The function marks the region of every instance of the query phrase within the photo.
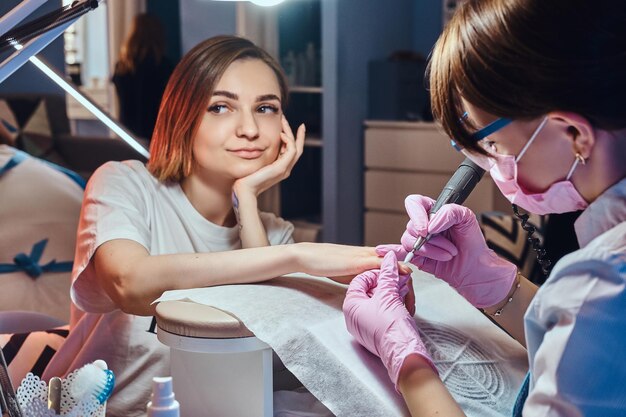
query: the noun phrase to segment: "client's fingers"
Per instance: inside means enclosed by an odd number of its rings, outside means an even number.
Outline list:
[[[409,275],[413,272],[410,267],[406,264],[402,262],[399,262],[398,265],[398,270],[399,274],[405,276],[405,275]]]

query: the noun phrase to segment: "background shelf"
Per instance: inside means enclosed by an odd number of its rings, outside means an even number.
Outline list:
[[[321,94],[323,91],[322,87],[316,86],[291,86],[289,90],[290,90],[290,93],[306,93],[317,94]]]
[[[304,146],[307,147],[321,147],[323,146],[323,142],[321,138],[317,137],[307,137],[305,140]]]

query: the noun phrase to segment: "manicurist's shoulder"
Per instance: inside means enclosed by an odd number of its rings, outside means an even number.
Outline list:
[[[622,222],[596,238],[585,247],[562,258],[555,266],[549,278],[539,290],[531,307],[537,316],[545,318],[559,314],[575,315],[587,306],[593,305],[593,309],[617,309],[612,313],[621,314],[618,310],[626,306],[626,246],[626,222]],[[608,310],[604,313],[611,314]]]
[[[528,351],[531,362],[531,374],[535,383],[524,408],[524,413],[530,415],[623,415],[623,391],[604,389],[618,380],[623,380],[626,375],[626,363],[614,360],[615,352],[623,351],[623,336],[626,332],[626,272],[626,250],[624,243],[626,232],[626,223],[622,223],[604,232],[583,248],[564,257],[555,266],[549,278],[539,289],[525,315],[525,323]],[[561,400],[578,408],[581,413],[563,412],[559,404]],[[593,384],[581,384],[589,375],[593,376]],[[539,412],[547,408],[554,412]]]

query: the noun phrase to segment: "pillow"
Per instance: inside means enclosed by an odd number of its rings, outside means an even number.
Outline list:
[[[5,100],[0,100],[0,144],[5,144],[15,146],[17,138],[19,135],[19,126],[16,118],[13,112],[8,104]]]
[[[20,144],[22,149],[33,156],[47,160],[60,165],[67,165],[64,159],[58,153],[54,147],[53,138],[53,132],[50,123],[50,117],[48,113],[48,108],[43,98],[39,103],[30,117],[21,130]]]
[[[70,307],[70,288],[71,272],[49,268],[39,275],[30,273],[25,269],[9,268],[18,264],[17,255],[24,254],[20,259],[26,258],[32,253],[34,248],[40,250],[40,256],[35,263],[40,266],[48,264],[54,260],[58,263],[73,261],[78,223],[83,192],[82,188],[68,176],[36,158],[28,158],[0,176],[0,194],[2,201],[0,205],[0,266],[4,266],[5,272],[0,274],[0,310],[23,310],[40,312],[69,323]],[[4,166],[14,155],[16,149],[0,144],[0,167]]]
[[[46,94],[9,94],[0,99],[0,123],[0,142],[8,145],[17,147],[37,157],[65,166],[67,165],[64,160],[55,149],[54,140],[57,135],[68,134],[70,130],[65,107],[65,99],[64,95]],[[8,141],[7,134],[4,130],[11,131]],[[6,123],[1,123],[3,118]]]
[[[0,334],[0,346],[8,366],[8,371],[14,388],[16,391],[21,382],[28,372],[41,377],[45,368],[52,357],[60,348],[69,334],[69,325],[64,326],[44,331],[39,331],[27,333],[5,334]]]

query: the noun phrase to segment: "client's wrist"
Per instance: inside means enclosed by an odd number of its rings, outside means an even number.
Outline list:
[[[236,190],[234,188],[234,195],[233,199],[237,199],[233,201],[235,207],[241,211],[243,209],[250,209],[251,206],[255,210],[257,209],[258,199],[254,192],[248,189],[244,189]]]

